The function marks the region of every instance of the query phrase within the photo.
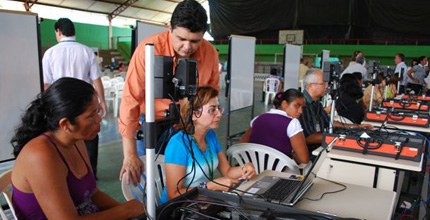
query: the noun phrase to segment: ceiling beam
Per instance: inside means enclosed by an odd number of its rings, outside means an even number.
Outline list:
[[[72,7],[64,6],[56,4],[54,4],[44,3],[38,2],[34,4],[47,6],[59,8],[71,9],[72,10],[88,12],[93,13],[108,15],[110,13],[108,13],[101,11],[90,10],[84,9],[80,9]],[[139,17],[121,15],[122,17],[144,21],[150,23],[165,25],[165,23],[163,22],[159,22],[151,20],[143,19]],[[24,2],[27,0],[15,0],[20,2]]]
[[[31,7],[38,1],[36,0],[33,1],[29,0],[25,0],[24,5],[24,7],[26,11],[30,11]]]
[[[115,10],[108,14],[108,20],[110,21],[114,18],[120,14],[129,7],[133,4],[139,0],[126,0],[115,9]]]
[[[153,11],[161,13],[170,14],[172,13],[167,11],[155,9],[134,5],[130,7],[140,9]],[[105,0],[98,0],[95,2],[100,2],[112,4],[118,5],[119,4],[113,1]]]
[[[53,7],[69,9],[74,10],[87,12],[103,14],[110,14],[102,11],[98,11],[85,9],[81,9],[74,7],[70,7],[57,4],[53,4],[47,3],[38,2],[34,4],[40,5],[49,6]],[[26,2],[26,0],[14,0],[17,1],[22,2]]]

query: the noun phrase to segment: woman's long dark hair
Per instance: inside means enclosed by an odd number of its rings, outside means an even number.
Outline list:
[[[340,96],[344,95],[345,94],[355,99],[359,99],[363,97],[363,93],[362,90],[361,85],[359,85],[357,77],[352,74],[344,74],[341,79],[340,82],[340,86],[339,91]]]
[[[283,92],[278,92],[274,98],[273,103],[274,107],[278,109],[281,105],[283,101],[287,101],[285,102],[290,103],[292,102],[298,98],[302,98],[304,97],[303,93],[296,89],[289,89]]]
[[[10,142],[14,148],[13,153],[16,158],[20,152],[29,141],[47,131],[54,131],[59,128],[59,121],[63,118],[67,118],[73,125],[77,116],[78,116],[84,112],[92,101],[93,97],[96,92],[92,86],[86,82],[78,79],[65,77],[60,79],[55,82],[46,90],[38,95],[36,99],[32,101],[24,113],[21,119],[21,124],[16,128],[15,133]]]

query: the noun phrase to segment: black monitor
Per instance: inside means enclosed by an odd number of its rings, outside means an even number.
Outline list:
[[[154,88],[155,98],[172,99],[176,101],[183,98],[187,97],[191,97],[195,96],[197,92],[198,82],[198,74],[197,61],[194,59],[179,59],[174,72],[173,70],[173,57],[161,56],[155,56],[154,66],[155,76],[155,84]]]
[[[331,82],[335,79],[339,79],[339,77],[341,73],[341,67],[339,62],[331,62],[325,61],[327,62],[323,62],[323,69],[322,67],[323,73],[323,81],[326,82]]]
[[[172,81],[176,89],[175,90],[177,93],[177,98],[193,97],[197,94],[198,80],[198,76],[197,61],[194,59],[184,58],[180,58],[176,66],[175,74]]]

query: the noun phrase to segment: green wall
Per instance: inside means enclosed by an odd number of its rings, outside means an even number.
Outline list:
[[[104,50],[109,49],[109,41],[108,36],[109,30],[108,26],[96,25],[79,23],[75,22],[76,37],[77,41],[91,47],[99,48]],[[54,25],[57,20],[44,19],[40,24],[41,44],[42,48],[49,48],[57,43],[55,38],[54,29]],[[131,28],[126,28],[112,26],[112,36],[115,37],[121,36],[122,37],[126,37],[131,43]]]
[[[316,55],[320,54],[322,49],[330,50],[331,56],[338,57],[347,62],[355,49],[363,51],[368,60],[378,60],[384,65],[393,65],[393,58],[396,52],[404,53],[407,58],[407,64],[412,59],[423,55],[430,56],[430,46],[416,46],[394,45],[319,45],[303,45],[303,54],[312,54]],[[108,26],[96,25],[79,23],[75,23],[77,41],[78,41],[90,47],[94,47],[105,50],[109,49],[108,42]],[[113,37],[120,37],[114,40],[115,45],[118,41],[118,50],[124,58],[128,61],[130,57],[131,45],[131,29],[126,27],[113,27],[112,30]],[[278,62],[282,62],[283,51],[284,45],[262,45],[256,45],[256,62],[275,62],[275,54]],[[42,48],[49,48],[57,43],[55,38],[54,27],[55,20],[45,19],[40,23],[41,39],[41,44]],[[228,51],[228,45],[214,45],[220,50],[220,61],[226,60]]]
[[[122,57],[124,57],[126,63],[129,63],[131,56],[131,42],[129,41],[124,41],[120,40],[118,43],[118,50]]]
[[[394,55],[399,52],[405,54],[407,62],[408,64],[412,58],[416,58],[420,56],[430,56],[430,46],[416,46],[394,45],[321,45],[303,45],[303,54],[320,54],[323,49],[330,50],[330,55],[348,60],[352,55],[353,51],[358,50],[363,51],[367,60],[378,60],[384,65],[394,65]],[[278,55],[277,59],[280,63],[282,58],[284,45],[256,45],[256,61],[261,62],[274,62],[276,53]],[[228,45],[214,45],[220,50],[220,60],[225,60],[228,52]]]

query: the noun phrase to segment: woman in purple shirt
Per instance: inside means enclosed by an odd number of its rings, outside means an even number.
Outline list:
[[[16,159],[12,172],[12,185],[13,189],[12,202],[18,219],[127,219],[144,214],[144,206],[135,199],[124,204],[119,203],[98,189],[83,140],[92,140],[100,130],[100,106],[97,95],[92,85],[80,80],[72,78],[61,78],[52,84],[46,91],[42,93],[31,103],[21,119],[21,123],[17,129],[11,141]]]
[[[273,109],[254,118],[251,122],[251,126],[241,139],[241,143],[255,143],[265,145],[273,148],[281,152],[294,159],[299,164],[309,162],[309,153],[306,144],[302,128],[298,119],[302,113],[303,106],[305,101],[302,93],[295,89],[289,89],[284,92],[277,93],[273,101],[274,107]]]

